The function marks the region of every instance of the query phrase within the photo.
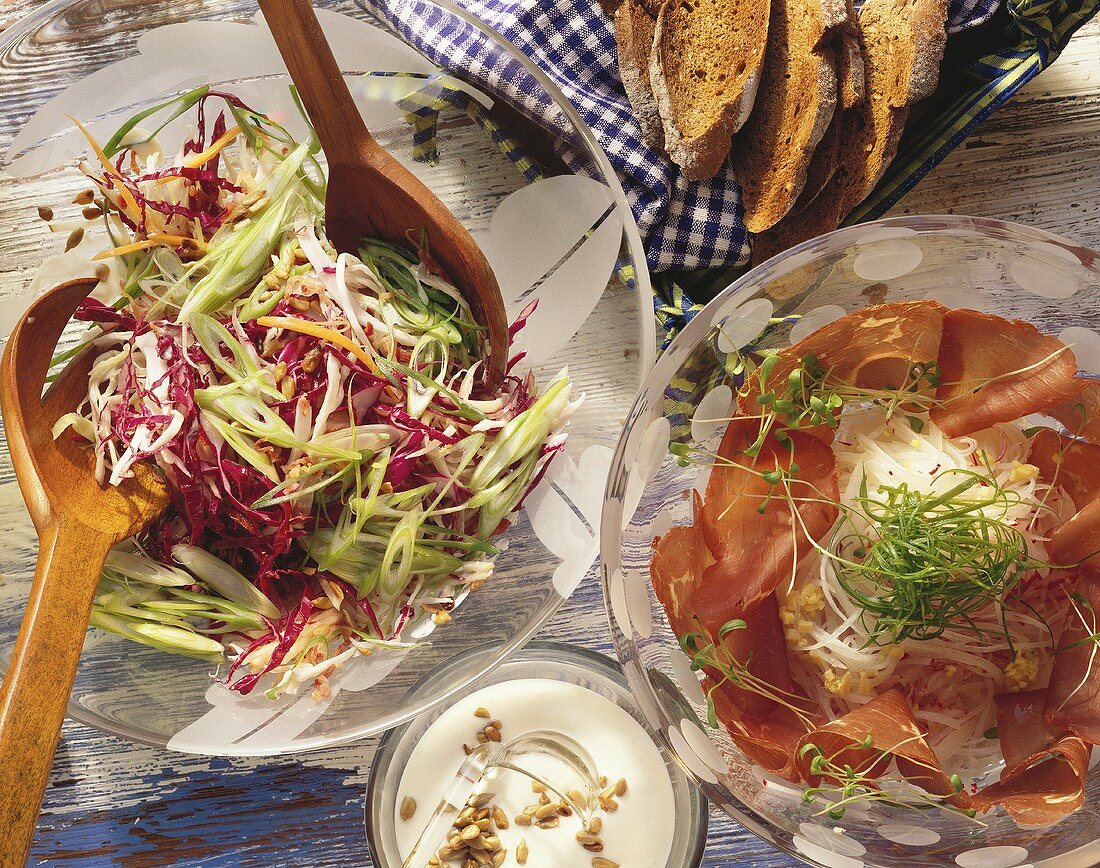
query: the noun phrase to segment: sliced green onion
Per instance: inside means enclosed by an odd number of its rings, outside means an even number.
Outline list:
[[[269,264],[272,250],[277,246],[279,238],[286,232],[294,210],[302,203],[302,196],[294,194],[300,187],[298,173],[308,152],[308,145],[299,146],[272,172],[263,185],[269,202],[247,223],[235,224],[226,238],[213,245],[199,263],[208,271],[196,283],[187,297],[178,315],[178,322],[190,322],[196,314],[208,314],[219,310],[253,287]]]
[[[265,595],[242,574],[220,559],[206,551],[195,546],[179,544],[173,547],[172,556],[205,584],[221,595],[233,601],[249,607],[260,614],[272,619],[280,617],[280,612],[270,599]]]

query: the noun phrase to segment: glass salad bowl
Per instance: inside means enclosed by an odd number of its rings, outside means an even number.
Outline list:
[[[521,349],[528,354],[518,365],[544,384],[565,366],[585,401],[572,420],[567,447],[505,535],[492,582],[457,605],[452,622],[436,629],[426,612],[409,626],[413,651],[381,650],[335,673],[331,698],[240,696],[218,681],[227,671],[90,630],[69,707],[71,718],[128,738],[185,752],[242,756],[274,754],[329,746],[394,727],[446,700],[525,643],[589,573],[595,560],[601,495],[617,432],[654,349],[649,282],[638,232],[610,164],[557,88],[505,40],[454,6],[417,0],[413,13],[431,15],[457,36],[483,39],[491,62],[528,94],[522,106],[440,69],[351,2],[317,2],[324,28],[368,125],[379,140],[434,190],[476,237],[496,270],[511,318],[537,300]],[[94,238],[73,198],[88,186],[75,164],[85,151],[69,115],[84,121],[100,139],[136,112],[205,83],[235,94],[303,136],[283,65],[254,3],[227,0],[46,2],[0,37],[0,341],[36,293],[70,277],[93,275],[92,255],[108,246]],[[34,564],[37,543],[17,489],[6,447],[0,447],[0,526],[5,530],[0,562],[0,646],[6,656],[16,635]],[[405,699],[409,687],[476,645],[483,653],[464,659],[433,692]],[[164,142],[182,142],[185,131],[179,121],[159,133]],[[531,121],[523,106],[536,104],[554,121]]]
[[[1100,772],[1089,773],[1083,807],[1050,829],[1024,829],[998,811],[979,816],[981,824],[944,811],[891,807],[875,801],[848,809],[839,820],[829,819],[818,804],[804,803],[801,789],[757,767],[734,746],[723,728],[709,728],[703,688],[669,627],[648,573],[654,537],[691,521],[692,490],[704,491],[710,466],[680,465],[669,445],[685,444],[714,452],[730,415],[737,383],[724,373],[735,351],[746,348],[783,348],[842,315],[884,302],[933,298],[949,308],[970,308],[1007,318],[1023,319],[1071,344],[1083,375],[1100,377],[1100,255],[1036,229],[978,218],[922,216],[884,220],[843,229],[798,246],[745,275],[720,294],[675,337],[647,379],[629,415],[614,458],[605,499],[601,529],[602,582],[614,644],[645,720],[713,803],[764,840],[810,864],[838,868],[957,865],[966,868],[1004,868],[1026,865],[1086,868],[1100,863]]]

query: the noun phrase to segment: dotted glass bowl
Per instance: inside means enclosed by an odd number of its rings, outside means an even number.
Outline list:
[[[433,190],[481,243],[498,277],[512,317],[533,301],[539,301],[516,346],[528,354],[517,364],[520,375],[529,370],[544,384],[567,365],[577,393],[588,395],[572,421],[566,448],[503,538],[506,546],[490,584],[458,605],[453,622],[435,632],[425,614],[410,629],[421,645],[409,653],[385,651],[355,660],[334,675],[332,697],[316,703],[308,694],[271,701],[262,688],[243,698],[212,679],[209,665],[90,630],[70,703],[69,717],[140,742],[187,752],[251,757],[331,746],[391,728],[434,706],[518,650],[551,616],[592,568],[598,548],[596,528],[617,430],[654,352],[651,293],[639,234],[611,164],[558,88],[506,40],[446,0],[391,0],[433,17],[456,41],[484,41],[486,65],[509,72],[497,83],[530,96],[523,106],[436,66],[350,0],[317,0],[320,19],[358,105],[375,136]],[[254,0],[52,0],[0,33],[0,344],[38,290],[95,269],[90,224],[72,200],[88,183],[75,166],[85,150],[69,114],[84,120],[102,140],[130,114],[206,83],[235,94],[303,135],[288,77]],[[0,665],[14,642],[38,548],[14,481],[6,445],[0,440]],[[453,670],[453,680],[407,699],[408,688],[473,646],[485,652]],[[69,231],[88,226],[85,241],[62,255]],[[184,141],[182,121],[161,133],[164,144]],[[39,206],[54,210],[55,233],[39,218]],[[534,103],[546,110],[535,121],[524,113]]]
[[[1084,808],[1049,830],[1024,830],[1000,812],[984,816],[985,828],[947,814],[877,806],[847,811],[839,822],[812,815],[819,809],[802,802],[800,789],[761,770],[739,752],[724,732],[707,729],[704,696],[698,679],[678,645],[649,583],[652,538],[690,520],[691,489],[704,490],[709,468],[680,467],[667,451],[670,441],[716,450],[731,410],[734,389],[722,373],[727,355],[744,347],[777,348],[790,345],[831,320],[875,303],[934,298],[949,307],[963,307],[1032,322],[1041,330],[1072,343],[1083,374],[1100,376],[1100,255],[1039,230],[979,218],[925,216],[892,219],[847,228],[803,244],[757,268],[726,289],[687,325],[661,357],[633,406],[613,460],[602,517],[601,546],[603,588],[615,646],[645,719],[713,802],[761,838],[811,864],[833,868],[958,865],[964,868],[1009,868],[1034,865],[1083,868],[1100,864],[1100,770],[1089,774]],[[755,343],[770,318],[800,317]]]

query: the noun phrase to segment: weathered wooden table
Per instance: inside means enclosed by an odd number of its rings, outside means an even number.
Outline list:
[[[206,759],[135,745],[70,722],[65,726],[39,823],[32,863],[54,865],[193,866],[340,866],[369,864],[363,826],[364,786],[377,740],[281,760]],[[963,213],[1025,222],[1100,249],[1100,23],[1094,21],[1078,34],[1062,57],[923,181],[893,213]],[[571,642],[611,653],[599,586],[586,582],[546,628],[541,637]],[[792,866],[798,863],[762,843],[724,816],[712,813],[706,866]],[[41,0],[7,0],[0,10],[0,28],[37,5]]]

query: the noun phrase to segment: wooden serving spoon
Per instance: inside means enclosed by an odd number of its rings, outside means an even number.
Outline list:
[[[0,693],[0,866],[24,867],[76,671],[101,570],[110,547],[143,529],[167,508],[169,501],[166,483],[149,463],[136,464],[133,477],[116,486],[100,486],[95,478],[93,452],[66,433],[55,440],[51,430],[58,417],[75,409],[86,395],[94,351],[90,348],[76,357],[43,396],[42,390],[57,341],[75,309],[97,284],[89,279],[62,283],[33,302],[12,333],[0,364],[0,404],[15,473],[39,538],[39,554],[28,603]]]
[[[325,152],[329,173],[325,205],[327,237],[339,252],[355,252],[365,236],[408,245],[408,232],[426,231],[432,258],[439,263],[470,305],[477,322],[486,329],[489,352],[486,371],[489,387],[495,387],[502,379],[507,361],[508,339],[507,318],[498,283],[485,256],[467,230],[443,203],[413,174],[379,144],[367,130],[329,46],[309,0],[262,0],[258,2]]]

